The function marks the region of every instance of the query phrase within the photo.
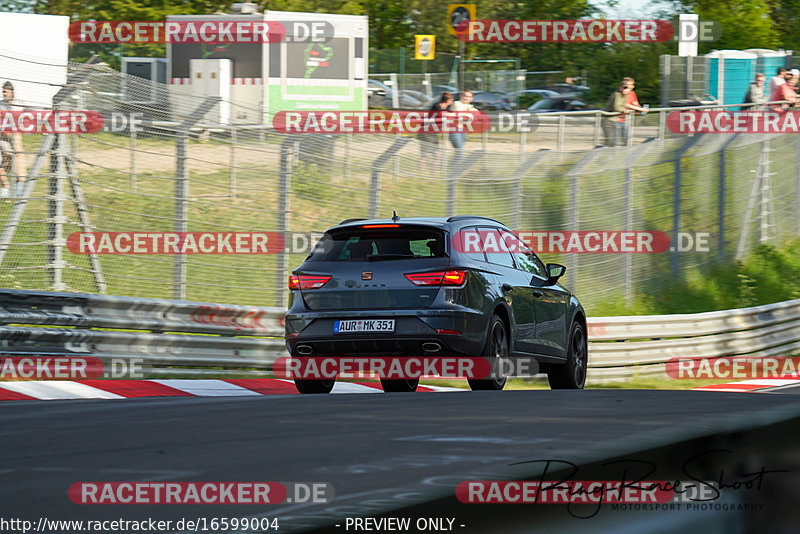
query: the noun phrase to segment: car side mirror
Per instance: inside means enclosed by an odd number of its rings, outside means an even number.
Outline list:
[[[562,265],[553,263],[547,263],[546,267],[548,275],[547,285],[551,285],[557,282],[558,279],[563,276],[566,271],[566,267]]]

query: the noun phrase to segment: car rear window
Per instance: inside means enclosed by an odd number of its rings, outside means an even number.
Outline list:
[[[444,232],[437,229],[415,227],[417,228],[365,229],[357,228],[324,234],[306,261],[382,261],[446,257]]]

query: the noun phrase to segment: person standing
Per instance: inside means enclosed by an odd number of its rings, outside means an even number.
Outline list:
[[[439,148],[439,141],[440,137],[438,133],[425,132],[417,135],[420,142],[421,156],[419,162],[420,171],[424,166],[428,157],[435,158],[434,165],[438,166],[438,161],[441,155]],[[442,92],[438,101],[433,104],[429,110],[427,116],[428,120],[435,121],[438,116],[452,105],[454,101],[454,97],[452,93],[448,92]]]
[[[788,109],[790,107],[794,107],[798,99],[795,89],[798,82],[798,76],[790,76],[784,84],[779,85],[776,89],[770,96],[770,101],[775,102],[786,101],[786,103],[773,105],[772,108],[779,111]]]
[[[754,82],[750,84],[746,96],[745,94],[744,104],[756,104],[752,106],[744,106],[739,110],[744,111],[759,111],[764,109],[764,104],[768,95],[765,94],[765,88],[766,76],[761,73],[757,73]]]
[[[469,90],[465,90],[461,92],[459,101],[454,102],[450,107],[449,111],[453,111],[457,112],[464,111],[478,111],[471,103],[474,97],[473,92]],[[460,152],[462,150],[466,140],[466,133],[462,132],[454,132],[449,134],[449,138],[451,143],[456,150]]]
[[[610,95],[604,110],[616,114],[612,116],[605,116],[603,126],[607,146],[627,145],[628,129],[627,115],[634,111],[638,111],[646,113],[646,108],[640,106],[637,95],[634,90],[635,82],[633,78],[629,77],[625,77],[616,91]]]
[[[782,85],[786,82],[786,78],[790,75],[789,69],[784,67],[780,67],[777,72],[777,75],[771,78],[769,82],[768,93],[771,101],[771,95],[775,93],[776,89],[781,85]]]
[[[13,168],[17,176],[17,180],[15,193],[17,197],[23,196],[23,185],[26,179],[25,172],[25,166],[21,134],[17,132],[12,133],[0,132],[0,150],[2,154],[0,162],[0,182],[2,182],[2,189],[0,189],[0,198],[6,198],[10,197],[8,176]],[[0,102],[0,110],[5,111],[20,110],[20,106],[14,104],[15,95],[13,83],[6,81],[2,87],[3,98]]]

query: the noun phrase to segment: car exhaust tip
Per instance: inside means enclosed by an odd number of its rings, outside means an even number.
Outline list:
[[[427,342],[422,344],[422,347],[423,351],[428,352],[439,352],[442,348],[440,344],[435,342]]]
[[[308,355],[312,353],[313,351],[312,347],[307,345],[298,345],[296,348],[296,352],[301,355]]]

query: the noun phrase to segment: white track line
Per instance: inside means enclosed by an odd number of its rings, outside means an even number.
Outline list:
[[[259,393],[221,380],[214,379],[192,380],[194,379],[157,379],[151,381],[197,396],[207,397],[212,396],[263,396]]]
[[[40,400],[75,399],[93,398],[110,399],[115,399],[124,398],[122,396],[83,384],[77,382],[67,381],[62,382],[56,381],[27,381],[17,382],[5,381],[0,384],[1,388],[13,391],[33,397]]]

